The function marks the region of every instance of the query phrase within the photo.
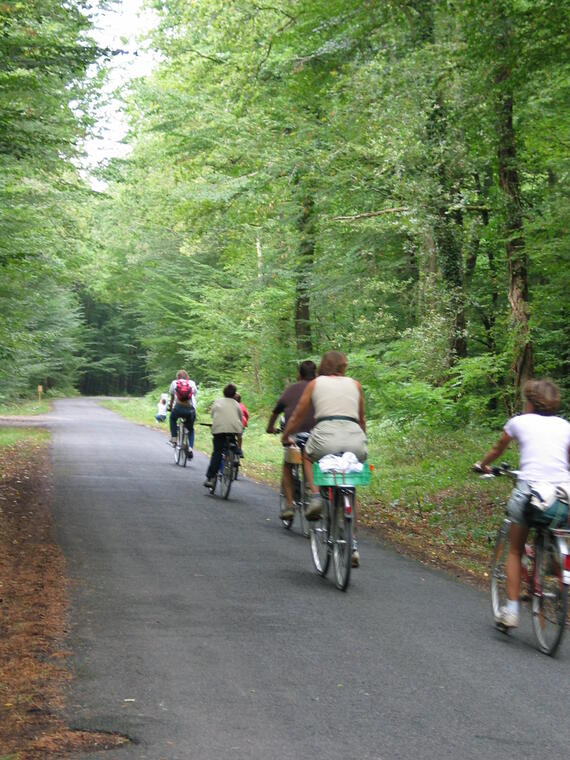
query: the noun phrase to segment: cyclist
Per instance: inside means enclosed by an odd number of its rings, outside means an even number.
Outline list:
[[[521,560],[529,529],[535,521],[561,522],[567,519],[568,507],[555,499],[555,486],[561,486],[568,492],[570,451],[570,423],[554,414],[560,407],[560,394],[555,384],[546,379],[527,381],[523,389],[525,401],[523,413],[508,420],[498,441],[475,467],[477,471],[490,472],[488,465],[502,454],[513,439],[518,443],[520,458],[519,477],[507,503],[507,512],[511,521],[509,549],[506,566],[506,580],[507,602],[496,621],[508,628],[517,627],[519,621],[521,569]],[[537,493],[546,500],[544,512],[531,504],[531,497]]]
[[[275,422],[283,412],[286,424],[292,414],[309,382],[315,378],[316,372],[316,364],[310,360],[304,360],[298,367],[298,381],[288,385],[275,405],[266,428],[266,432],[271,434],[276,433]],[[282,481],[286,504],[279,515],[283,519],[290,519],[294,516],[293,503],[293,496],[292,465],[284,461],[282,468]],[[313,409],[311,402],[308,412],[300,423],[296,433],[309,433],[315,423]],[[303,450],[307,435],[296,436],[296,444]]]
[[[318,487],[313,484],[312,462],[317,461],[328,454],[336,454],[342,452],[353,452],[361,463],[367,458],[366,431],[362,390],[360,383],[345,375],[347,364],[346,355],[337,351],[329,351],[323,355],[318,371],[318,376],[308,384],[297,406],[286,425],[282,435],[282,442],[286,443],[290,435],[298,429],[312,402],[316,422],[309,436],[303,454],[305,480],[311,491],[310,503],[305,512],[307,519],[316,521],[320,516],[323,504]],[[352,562],[354,567],[359,567],[359,555],[356,540],[354,540]]]
[[[176,377],[172,382],[169,389],[170,401],[168,407],[168,411],[170,411],[170,423],[171,443],[175,446],[177,439],[177,419],[184,418],[186,425],[189,430],[189,442],[190,450],[189,457],[192,458],[193,454],[192,450],[194,443],[194,422],[196,414],[196,403],[197,387],[194,381],[190,380],[187,372],[182,369],[177,372]]]
[[[223,397],[215,400],[211,408],[213,449],[206,475],[205,487],[212,488],[219,469],[224,449],[228,435],[240,436],[243,430],[242,419],[242,412],[238,403],[235,399],[236,386],[230,382],[223,390]]]

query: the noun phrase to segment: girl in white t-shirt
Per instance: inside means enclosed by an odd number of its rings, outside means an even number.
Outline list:
[[[554,414],[560,407],[560,394],[555,384],[548,380],[528,380],[523,389],[525,403],[523,414],[508,420],[501,437],[475,468],[480,471],[490,472],[488,464],[499,457],[513,439],[518,443],[520,456],[519,478],[507,504],[507,512],[511,520],[509,552],[506,567],[507,603],[496,622],[508,627],[518,626],[521,570],[521,559],[529,529],[533,521],[533,509],[530,505],[530,484],[567,485],[570,478],[569,470],[570,452],[570,423]],[[567,519],[568,509],[559,504],[558,519]],[[544,514],[537,511],[536,518]]]

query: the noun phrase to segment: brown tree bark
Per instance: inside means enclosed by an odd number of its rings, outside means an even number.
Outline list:
[[[301,239],[299,249],[299,258],[297,272],[295,307],[295,330],[297,349],[300,355],[305,356],[312,353],[313,349],[311,333],[310,308],[310,279],[312,270],[315,246],[314,221],[314,203],[311,197],[306,197],[303,201],[298,223],[298,228],[301,234]]]
[[[506,244],[506,253],[509,277],[509,301],[511,309],[511,317],[515,340],[515,352],[513,362],[513,367],[515,390],[518,398],[525,381],[533,374],[533,355],[529,322],[528,285],[528,256],[526,251],[520,195],[520,186],[517,168],[516,143],[513,121],[513,98],[509,83],[510,72],[506,66],[502,66],[497,70],[496,83],[499,88],[497,105],[498,127],[498,164],[499,184],[504,193],[506,217],[505,222]]]

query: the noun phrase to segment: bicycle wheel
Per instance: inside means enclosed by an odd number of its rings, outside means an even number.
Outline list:
[[[281,488],[279,499],[280,519],[282,524],[285,529],[290,529],[293,523],[293,517],[289,518],[285,518],[281,517],[281,513],[282,513],[286,506],[286,500],[283,488]]]
[[[330,561],[330,505],[328,499],[325,501],[326,507],[322,510],[321,517],[316,521],[312,521],[309,528],[309,536],[313,563],[317,572],[324,577],[327,574]]]
[[[506,585],[506,562],[508,554],[509,542],[509,534],[510,520],[505,520],[497,532],[496,537],[491,570],[491,603],[494,620],[500,619],[501,610],[505,605],[507,600]]]
[[[184,427],[181,420],[178,424],[177,441],[175,445],[174,450],[175,463],[180,466],[186,466],[185,434]]]
[[[223,465],[223,470],[221,476],[221,493],[224,499],[228,499],[231,487],[232,479],[234,468],[234,458],[235,454],[230,448],[224,456]]]
[[[553,656],[560,644],[564,632],[566,621],[568,597],[568,587],[562,582],[562,567],[560,554],[555,543],[547,532],[538,534],[535,547],[536,557],[535,586],[532,601],[532,619],[534,632],[540,649],[543,653]]]
[[[333,566],[336,586],[341,590],[345,591],[348,586],[352,562],[352,545],[354,502],[354,493],[335,489],[332,526],[332,552]]]

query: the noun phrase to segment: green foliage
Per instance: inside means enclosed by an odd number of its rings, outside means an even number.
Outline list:
[[[69,107],[80,95],[86,66],[97,52],[84,33],[90,25],[79,4],[27,0],[8,16],[0,52],[8,72],[0,82],[0,107],[7,111],[0,130],[11,150],[0,154],[0,233],[0,257],[8,285],[0,296],[0,317],[10,315],[10,326],[0,328],[3,361],[0,391],[15,377],[31,385],[42,374],[51,384],[75,381],[84,392],[138,392],[166,385],[182,366],[204,387],[218,387],[233,379],[259,408],[272,403],[301,360],[335,347],[349,354],[349,371],[364,383],[368,416],[380,420],[454,426],[512,413],[516,404],[517,365],[528,322],[537,372],[568,384],[568,293],[562,273],[567,262],[568,181],[567,59],[563,54],[568,22],[559,3],[504,0],[496,3],[395,0],[372,4],[354,0],[278,0],[274,3],[164,0],[154,3],[160,19],[152,39],[161,61],[150,76],[132,83],[124,92],[133,150],[130,159],[110,162],[103,173],[109,183],[106,194],[85,194],[65,160],[72,156],[85,120]],[[522,311],[514,306],[512,237],[516,228],[523,262]],[[504,160],[505,103],[512,105],[512,157]],[[513,197],[520,205],[520,229],[513,222]],[[39,48],[29,45],[28,30],[38,34]]]

